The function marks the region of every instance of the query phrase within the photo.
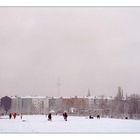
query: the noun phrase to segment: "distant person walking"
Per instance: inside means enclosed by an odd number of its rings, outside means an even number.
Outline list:
[[[21,112],[20,118],[21,118],[22,120],[23,116]]]
[[[68,114],[66,113],[68,112],[64,112],[63,115],[65,121],[67,121]]]
[[[10,112],[9,117],[10,120],[12,116],[12,115]]]
[[[97,119],[100,119],[100,115],[97,115]]]
[[[13,114],[14,119],[15,119],[17,114],[16,113],[15,111]]]
[[[51,121],[52,119],[52,114],[50,112],[48,115],[48,121]]]
[[[90,119],[94,119],[94,117],[90,115],[89,118]]]

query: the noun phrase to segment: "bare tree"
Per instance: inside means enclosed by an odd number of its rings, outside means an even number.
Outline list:
[[[6,111],[6,115],[9,109],[10,111],[12,99],[10,97],[6,96],[4,97],[2,97],[1,100],[1,104],[2,108]]]
[[[139,95],[135,94],[132,94],[129,98],[129,110],[128,114],[129,112],[131,119],[133,116],[133,114],[138,114],[140,112],[139,109]]]

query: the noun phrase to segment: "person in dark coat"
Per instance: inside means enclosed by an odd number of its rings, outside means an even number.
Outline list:
[[[48,121],[51,121],[52,119],[52,114],[50,112],[48,115]]]
[[[97,119],[100,119],[100,115],[97,115]]]
[[[21,112],[20,118],[21,118],[22,120],[23,116]]]
[[[9,117],[10,120],[12,116],[12,115],[10,112]]]
[[[66,113],[68,112],[64,112],[63,115],[65,121],[67,121],[68,114]]]
[[[89,118],[89,119],[93,119],[94,117],[90,115]]]

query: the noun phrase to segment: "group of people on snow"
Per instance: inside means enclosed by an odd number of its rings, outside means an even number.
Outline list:
[[[89,115],[89,119],[94,119],[94,116]],[[100,119],[100,115],[95,116],[98,118],[96,119]]]
[[[20,115],[15,112],[11,113],[9,113],[9,119],[12,119],[12,115],[15,120],[17,115]],[[20,118],[22,119],[23,116],[21,112]]]
[[[67,119],[68,115],[66,111],[63,113],[64,120],[67,121]],[[48,115],[48,121],[51,121],[52,120],[52,116],[51,111]]]
[[[9,119],[13,118],[12,117],[13,115],[14,119],[15,119],[17,115],[16,112],[11,113],[9,115]]]
[[[15,119],[17,115],[16,112],[11,113],[9,115],[9,119],[13,118],[12,117],[12,115],[14,119]],[[63,117],[65,121],[67,121],[68,115],[69,114],[65,111],[63,114]],[[52,119],[52,113],[50,111],[48,114],[48,121],[51,121]],[[94,116],[89,115],[89,119],[94,119]],[[95,116],[98,118],[96,119],[100,119],[100,115]],[[22,120],[23,115],[22,117],[22,113],[20,117],[21,117]],[[127,119],[127,118],[126,117],[126,119]]]
[[[14,120],[16,118],[17,114],[16,112],[12,112],[14,113],[9,113],[9,119],[13,118],[12,117],[13,115]],[[48,121],[51,121],[52,119],[52,113],[50,113],[52,112],[48,113]],[[67,121],[68,114],[66,113],[68,112],[64,112],[63,115],[65,121]],[[23,115],[21,113],[20,117],[22,120]]]

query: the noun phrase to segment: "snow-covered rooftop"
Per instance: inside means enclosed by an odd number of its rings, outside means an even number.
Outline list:
[[[38,99],[43,98],[41,99],[45,98],[49,98],[46,96],[22,96],[19,98],[36,98]]]
[[[46,98],[50,99],[54,98],[55,99],[65,99],[78,98],[92,99],[110,99],[110,100],[114,98],[111,96],[87,96],[89,97],[85,96],[69,96],[55,97],[41,96],[8,96],[13,99],[19,98],[23,98],[26,99],[24,98],[28,99],[32,98],[30,99],[46,99]]]

